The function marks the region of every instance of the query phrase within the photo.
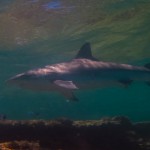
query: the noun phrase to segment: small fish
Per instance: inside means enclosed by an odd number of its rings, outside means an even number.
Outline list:
[[[19,87],[33,90],[46,91],[56,91],[64,95],[67,100],[78,101],[78,98],[74,95],[74,91],[78,90],[100,88],[114,86],[121,86],[126,87],[130,85],[134,81],[142,81],[150,85],[150,64],[146,64],[145,66],[135,66],[127,64],[119,64],[112,62],[108,62],[100,61],[93,57],[92,55],[90,43],[85,43],[81,48],[74,59],[69,62],[64,62],[56,64],[46,66],[43,68],[36,69],[34,70],[30,70],[24,73],[19,74],[9,79],[7,82],[11,84],[19,86]]]

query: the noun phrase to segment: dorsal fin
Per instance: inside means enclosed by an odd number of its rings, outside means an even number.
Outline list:
[[[89,42],[88,42],[84,44],[80,49],[75,58],[76,59],[83,58],[92,60],[99,61],[97,59],[92,56],[91,47]]]

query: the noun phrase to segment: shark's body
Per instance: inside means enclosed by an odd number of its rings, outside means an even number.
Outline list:
[[[81,48],[76,57],[72,61],[46,66],[43,68],[32,70],[26,72],[15,76],[8,80],[8,82],[19,86],[25,88],[34,90],[47,91],[57,91],[63,94],[67,99],[76,101],[77,99],[73,93],[74,90],[83,89],[89,89],[105,87],[116,85],[121,85],[125,86],[129,85],[134,81],[143,81],[148,83],[149,85],[150,81],[150,65],[148,64],[142,67],[129,65],[127,64],[120,64],[109,62],[105,62],[99,61],[92,56],[91,51],[90,45],[89,43],[85,43]]]

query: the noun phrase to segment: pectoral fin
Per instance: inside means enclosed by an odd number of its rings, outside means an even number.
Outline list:
[[[55,84],[60,87],[61,87],[72,90],[78,89],[76,85],[71,81],[55,80],[54,83]]]

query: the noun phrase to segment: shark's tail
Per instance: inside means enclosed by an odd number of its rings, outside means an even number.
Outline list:
[[[150,70],[150,63],[146,64],[143,66]],[[149,87],[150,85],[150,81],[147,81],[146,83]]]

